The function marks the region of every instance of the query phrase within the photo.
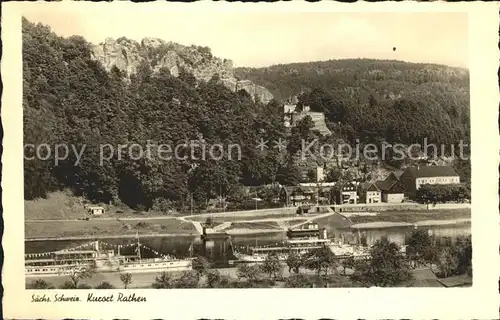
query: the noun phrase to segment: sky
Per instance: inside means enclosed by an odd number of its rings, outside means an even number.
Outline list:
[[[94,44],[102,42],[108,37],[117,38],[122,36],[139,41],[146,37],[154,37],[187,45],[209,46],[215,56],[233,60],[235,67],[260,67],[283,63],[315,61],[334,59],[357,58],[390,59],[414,62],[435,63],[468,68],[468,36],[467,13],[349,13],[327,12],[225,12],[221,11],[206,13],[198,11],[151,11],[147,12],[127,11],[110,11],[114,8],[101,6],[98,10],[67,11],[63,13],[55,11],[39,10],[24,13],[24,17],[33,22],[40,22],[50,26],[55,33],[62,36],[81,35]]]

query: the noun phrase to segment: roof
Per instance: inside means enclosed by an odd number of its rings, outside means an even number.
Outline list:
[[[376,181],[375,184],[381,192],[382,191],[388,192],[390,191],[394,191],[391,193],[404,193],[404,187],[400,181],[399,180],[395,181],[389,180],[383,180],[381,181]]]
[[[389,190],[392,185],[395,184],[395,181],[380,180],[381,181],[376,181],[375,184],[381,191],[385,191]]]
[[[90,210],[104,210],[104,208],[100,206],[91,206],[87,208]]]
[[[343,189],[345,187],[352,187],[356,188],[356,185],[354,183],[347,181],[340,181],[335,185],[335,189],[340,190],[338,189]]]
[[[359,188],[364,191],[380,191],[379,187],[374,183],[372,182],[364,182],[359,184]]]
[[[312,189],[314,188],[308,187],[300,186],[296,188],[300,190],[301,190],[302,193],[314,193],[316,192]]]
[[[450,166],[418,166],[416,167],[409,167],[404,171],[404,175],[408,175],[414,178],[431,177],[454,176],[459,176],[457,172]]]
[[[295,189],[297,187],[293,186],[282,186],[281,190],[284,190],[287,194],[291,194]]]
[[[395,177],[399,179],[404,172],[403,170],[399,170],[391,172]]]
[[[330,192],[332,188],[333,187],[321,187],[319,188],[319,192],[325,193],[323,192]]]

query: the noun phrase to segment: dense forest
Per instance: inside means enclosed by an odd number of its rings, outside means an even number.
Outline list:
[[[172,77],[166,69],[153,74],[149,66],[143,65],[129,81],[115,68],[108,74],[99,63],[91,59],[89,43],[77,36],[66,38],[58,37],[46,26],[33,24],[25,20],[23,25],[24,89],[24,144],[50,144],[65,143],[79,150],[86,145],[81,162],[75,167],[76,156],[70,151],[70,157],[55,166],[52,158],[45,160],[25,160],[25,199],[43,197],[50,191],[69,186],[77,193],[95,201],[112,202],[122,201],[133,207],[141,206],[146,209],[186,202],[191,194],[200,204],[207,199],[232,194],[238,185],[268,183],[273,181],[280,167],[279,158],[272,150],[261,152],[255,148],[255,140],[277,138],[285,134],[278,108],[275,102],[265,105],[253,102],[246,92],[232,92],[214,79],[197,83],[193,76],[183,72],[177,77]],[[241,146],[242,160],[204,160],[162,160],[154,155],[136,160],[126,153],[120,159],[116,156],[100,165],[99,160],[100,145],[165,144],[174,146],[202,138],[208,145],[219,143],[223,145],[237,144]],[[27,156],[32,157],[34,150],[26,149]],[[260,170],[264,165],[272,170]]]
[[[421,143],[424,137],[435,143],[456,144],[462,139],[468,141],[470,132],[469,101],[469,75],[467,70],[439,65],[419,64],[388,60],[352,59],[278,65],[265,68],[239,68],[235,70],[236,76],[250,80],[269,89],[278,99],[285,100],[294,95],[298,95],[302,104],[310,106],[312,111],[324,112],[331,130],[341,132],[352,139],[369,140],[385,139],[392,143]]]
[[[29,200],[45,196],[52,191],[68,188],[92,201],[126,205],[143,210],[153,209],[162,211],[182,207],[192,199],[200,206],[221,194],[235,200],[241,197],[241,186],[278,182],[292,185],[301,179],[294,161],[300,139],[310,140],[318,136],[308,117],[290,132],[284,127],[279,102],[274,100],[265,105],[255,101],[244,91],[233,92],[223,85],[216,74],[208,81],[198,81],[184,69],[175,78],[166,68],[155,71],[147,64],[141,64],[130,78],[115,67],[109,73],[92,56],[90,43],[80,36],[59,37],[46,26],[23,19],[23,73],[24,143],[36,145],[47,144],[53,146],[63,143],[76,150],[84,150],[80,162],[74,152],[69,152],[69,157],[55,164],[54,153],[48,154],[46,160],[36,159],[24,161],[25,199]],[[469,133],[467,74],[449,76],[447,81],[439,80],[430,72],[427,79],[418,72],[413,79],[405,69],[414,70],[415,65],[394,62],[391,68],[410,78],[403,81],[380,75],[380,79],[365,77],[367,66],[358,68],[360,73],[349,80],[350,70],[333,82],[332,70],[325,68],[325,74],[315,76],[298,68],[296,74],[284,74],[259,70],[239,70],[240,76],[267,86],[279,97],[300,93],[302,88],[301,102],[325,113],[335,134],[332,139],[351,139],[357,136],[367,141],[386,137],[406,144],[426,136],[442,143],[455,142]],[[131,154],[116,155],[100,164],[99,157],[102,146],[167,144],[173,146],[190,142],[203,141],[207,144],[238,144],[241,148],[241,161],[229,160],[227,154],[219,161],[197,157],[163,160],[156,156],[138,158]],[[255,148],[256,142],[262,139],[272,141],[288,137],[290,143],[286,150],[273,149],[261,150]],[[33,156],[34,148],[25,148],[25,157]],[[392,91],[385,97],[381,89],[384,85]],[[279,70],[293,67],[277,66]]]

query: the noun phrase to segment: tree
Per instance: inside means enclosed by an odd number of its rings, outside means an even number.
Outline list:
[[[301,256],[297,253],[293,251],[291,251],[288,255],[286,261],[287,265],[289,269],[289,272],[292,272],[299,273],[299,270],[302,265],[303,262]]]
[[[192,262],[192,269],[196,271],[200,276],[204,274],[209,270],[210,266],[210,265],[209,261],[205,258],[201,256],[197,256]]]
[[[453,184],[437,185],[423,184],[417,191],[417,201],[424,203],[439,203],[453,201],[462,201],[466,199],[470,199],[470,191],[465,185],[461,184]]]
[[[285,283],[285,287],[290,288],[310,288],[314,286],[314,281],[312,281],[311,277],[307,275],[301,274],[294,274],[292,275],[291,275],[287,278]]]
[[[355,261],[353,256],[350,256],[345,259],[343,259],[342,264],[343,270],[343,274],[346,275],[346,269],[352,269],[356,266]]]
[[[354,272],[351,276],[352,280],[366,286],[376,286],[383,287],[394,286],[412,279],[410,268],[398,245],[390,241],[386,238],[382,238],[380,241],[378,239],[370,251],[370,259],[367,261],[363,261],[356,264]]]
[[[437,264],[439,272],[439,276],[446,277],[453,275],[456,271],[460,265],[460,261],[458,257],[454,251],[451,247],[446,247],[438,252],[437,257]]]
[[[207,273],[207,282],[206,284],[208,288],[226,288],[230,286],[230,281],[228,277],[224,275],[221,275],[219,271],[217,270],[209,270]]]
[[[331,169],[333,170],[329,170],[327,175],[326,180],[330,182],[336,182],[340,179],[342,175],[340,171],[341,170],[335,169]]]
[[[361,246],[366,247],[368,246],[367,241],[366,235],[363,234],[360,239],[360,242]]]
[[[433,258],[432,250],[434,249],[431,238],[428,233],[424,230],[417,230],[413,231],[408,241],[407,254],[410,258],[416,262],[425,262],[432,263],[434,259]]]
[[[261,266],[257,265],[253,265],[241,264],[237,267],[237,275],[239,279],[246,279],[247,282],[256,282],[260,280],[261,278],[262,270]]]
[[[304,259],[304,267],[311,270],[315,270],[318,275],[324,270],[324,276],[328,274],[329,269],[335,269],[337,266],[337,261],[333,252],[327,247],[321,247],[323,248],[314,249],[305,254]]]
[[[42,279],[36,279],[36,280],[32,282],[27,285],[27,289],[52,289],[54,288],[51,284],[46,281]]]
[[[127,289],[127,287],[131,284],[132,280],[132,274],[130,273],[122,273],[124,274],[120,274],[120,279],[123,284],[124,284],[124,288]]]
[[[102,282],[94,288],[99,289],[114,289],[115,287],[113,285],[106,281],[104,281]]]
[[[154,282],[152,285],[153,288],[158,289],[169,289],[174,287],[174,281],[171,274],[167,272],[162,272],[158,277],[157,275]]]
[[[191,270],[186,271],[182,272],[181,277],[175,280],[175,287],[178,288],[197,288],[199,282],[200,276],[198,272]]]
[[[92,266],[88,266],[86,267],[77,268],[73,267],[70,267],[63,269],[67,272],[70,279],[70,286],[73,288],[78,288],[80,284],[80,282],[92,278],[95,273],[95,268],[91,267]],[[61,272],[63,271],[62,269]]]
[[[280,275],[282,271],[282,267],[279,258],[277,254],[268,254],[266,257],[262,266],[262,271],[267,274],[274,279],[276,279],[278,275],[279,273]]]
[[[462,274],[466,273],[472,276],[472,246],[471,237],[469,236],[465,238],[461,238],[457,239],[456,248],[457,254],[459,261],[459,265],[457,269],[457,274]]]

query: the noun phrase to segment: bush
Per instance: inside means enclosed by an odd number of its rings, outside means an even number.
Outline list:
[[[417,201],[423,203],[441,203],[448,202],[452,201],[461,202],[466,199],[470,199],[470,190],[463,184],[451,184],[437,185],[423,184],[417,191]]]
[[[42,279],[36,279],[36,280],[32,282],[27,284],[27,289],[54,289],[54,286],[53,286],[49,283],[46,281]]]
[[[113,285],[106,281],[104,281],[99,284],[99,285],[94,288],[97,289],[114,289],[115,287]]]

